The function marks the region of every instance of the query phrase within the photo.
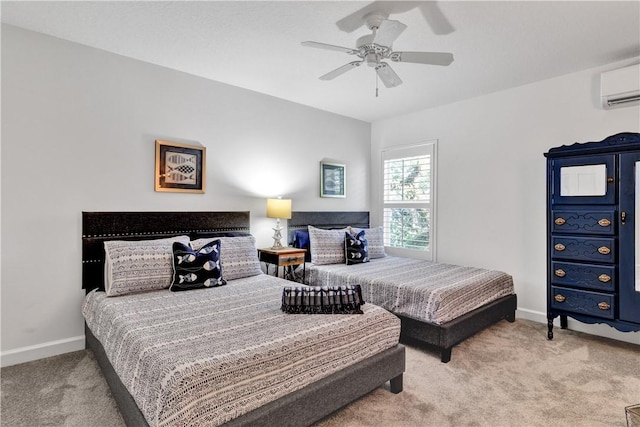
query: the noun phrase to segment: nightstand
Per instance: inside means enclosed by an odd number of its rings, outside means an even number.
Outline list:
[[[303,266],[303,282],[306,274],[305,257],[306,249],[302,249],[289,247],[285,247],[280,249],[263,248],[258,250],[259,261],[266,263],[267,273],[269,275],[269,264],[274,265],[275,267],[275,276],[278,277],[280,267],[283,267],[283,278],[295,281],[294,266],[301,265]]]

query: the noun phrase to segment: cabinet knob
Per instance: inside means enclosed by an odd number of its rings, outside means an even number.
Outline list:
[[[560,217],[559,217],[555,219],[554,222],[556,225],[560,226],[564,224],[565,224],[566,220],[564,218]]]
[[[608,177],[607,179],[607,183],[612,183],[614,182],[614,178],[612,177]]]
[[[561,294],[556,294],[554,297],[555,301],[559,302],[560,303],[564,302],[566,299],[566,297]]]
[[[566,273],[563,269],[559,269],[555,270],[555,275],[559,277],[563,277],[567,274]]]
[[[609,275],[605,274],[600,274],[602,275],[598,276],[598,280],[604,283],[610,282],[611,278]]]
[[[560,243],[559,243],[555,245],[554,244],[554,249],[558,251],[562,251],[565,250],[565,245],[564,245]]]
[[[598,248],[598,251],[600,254],[607,255],[611,252],[611,249],[605,246],[603,246]]]
[[[611,221],[605,218],[603,218],[598,221],[598,224],[603,227],[607,227],[611,225]]]
[[[608,310],[610,309],[610,305],[606,302],[602,302],[598,303],[598,308],[601,310]]]

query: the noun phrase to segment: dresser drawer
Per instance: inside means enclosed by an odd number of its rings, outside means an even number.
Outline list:
[[[552,236],[551,241],[552,259],[561,259],[585,261],[592,261],[608,263],[614,263],[616,259],[615,243],[615,239],[611,238],[568,237],[566,236]]]
[[[611,235],[615,234],[615,210],[587,209],[557,209],[552,211],[552,223],[551,225],[553,233],[568,234],[592,234]]]
[[[616,288],[616,275],[614,266],[604,266],[585,264],[553,261],[552,264],[552,274],[551,283],[568,287],[575,287],[601,290],[614,292]]]
[[[578,290],[552,286],[551,305],[554,309],[603,318],[609,319],[613,319],[615,311],[614,295],[610,294],[595,292]]]

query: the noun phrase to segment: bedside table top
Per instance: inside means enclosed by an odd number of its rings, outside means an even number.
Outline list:
[[[277,249],[267,248],[259,248],[258,251],[263,252],[275,254],[297,253],[306,252],[306,249],[300,248],[288,247],[285,247]]]

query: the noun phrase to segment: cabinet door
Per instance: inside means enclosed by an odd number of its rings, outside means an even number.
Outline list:
[[[637,249],[640,245],[640,232],[639,228],[640,220],[640,153],[620,154],[620,203],[619,226],[619,259],[620,263],[619,272],[619,318],[624,321],[640,323],[640,253]]]
[[[577,158],[563,158],[552,160],[552,179],[553,185],[552,204],[616,204],[616,168],[615,155],[595,155],[593,156],[584,156]]]

